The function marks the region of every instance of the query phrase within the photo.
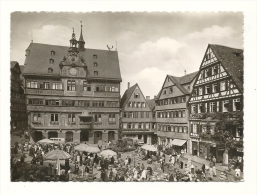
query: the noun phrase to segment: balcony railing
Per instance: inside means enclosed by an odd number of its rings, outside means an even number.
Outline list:
[[[59,125],[59,121],[52,121],[51,120],[50,125]]]

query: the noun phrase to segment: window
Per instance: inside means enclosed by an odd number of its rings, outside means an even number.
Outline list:
[[[236,87],[234,83],[231,81],[230,82],[230,89],[234,89]]]
[[[95,61],[94,63],[94,67],[97,67],[98,65]]]
[[[216,106],[215,102],[210,102],[209,106],[210,104],[210,113],[215,112],[216,112]]]
[[[173,92],[173,86],[171,86],[170,89],[170,94],[174,93]]]
[[[214,83],[212,86],[212,91],[213,93],[217,93],[218,92],[217,83]]]
[[[143,124],[141,123],[139,123],[139,129],[143,129]]]
[[[174,130],[175,128],[175,132],[178,132],[178,126],[175,126]]]
[[[228,112],[229,106],[229,101],[228,100],[224,100],[223,103],[223,112]]]
[[[170,118],[170,112],[167,112],[167,118]]]
[[[141,105],[142,108],[145,108],[146,106],[145,102],[142,102]]]
[[[93,101],[92,107],[98,107],[98,101]]]
[[[164,105],[168,105],[168,99],[165,99],[164,101]]]
[[[83,90],[86,91],[91,91],[91,85],[88,85],[87,81],[83,81]]]
[[[75,80],[68,80],[67,83],[67,90],[70,91],[75,91],[76,89],[76,85]]]
[[[36,122],[40,120],[41,114],[40,113],[36,113],[35,115],[34,113],[33,120],[33,121],[37,121]]]
[[[53,58],[52,60],[51,58],[49,61],[50,64],[53,64],[54,62]]]
[[[128,129],[132,129],[132,123],[128,123]]]
[[[52,105],[54,105],[59,106],[60,104],[60,100],[52,100]]]
[[[240,111],[241,109],[241,105],[240,100],[238,97],[237,99],[233,99],[233,111]]]
[[[177,98],[173,98],[173,104],[176,104],[177,102]]]
[[[127,118],[127,112],[123,112],[123,117],[126,118]]]
[[[185,110],[183,110],[182,113],[182,117],[185,118]]]
[[[37,81],[31,81],[27,82],[27,87],[30,88],[37,88]]]
[[[134,112],[134,118],[138,118],[138,112]]]
[[[191,129],[192,133],[197,134],[197,124],[194,124],[192,125],[193,127],[192,131]]]
[[[141,103],[139,102],[137,102],[137,106],[135,107],[140,108],[141,107]]]
[[[101,114],[95,114],[94,117],[94,121],[97,122],[101,122]]]
[[[104,107],[104,101],[99,101],[98,105],[100,106],[98,107]]]
[[[115,114],[109,114],[109,122],[115,122],[116,121]]]
[[[50,83],[48,82],[42,82],[44,83],[40,83],[39,87],[42,89],[50,89]]]
[[[132,102],[128,102],[128,107],[132,107]]]
[[[180,117],[181,119],[182,115],[182,111],[178,111],[178,117]]]
[[[149,123],[145,123],[145,128],[148,129],[149,129]]]
[[[51,53],[51,55],[55,55],[55,51],[52,50]]]
[[[213,73],[212,71],[213,74],[211,75],[217,75],[218,73],[218,66],[214,66],[213,69]]]
[[[135,123],[134,126],[135,129],[138,129],[138,123]]]
[[[183,133],[187,133],[188,132],[187,127],[183,127]]]
[[[186,97],[184,95],[181,99],[181,101],[183,104],[186,100]]]
[[[139,98],[140,96],[140,94],[136,93],[134,93],[134,98]]]
[[[127,123],[123,123],[123,128],[126,129],[127,129]]]
[[[94,75],[97,76],[98,75],[98,71],[94,71]]]
[[[179,127],[179,133],[182,133],[183,131],[183,127]]]
[[[73,112],[72,114],[68,114],[68,122],[71,123],[75,123],[75,114]]]
[[[136,102],[132,102],[132,107],[135,108],[136,106]]]
[[[140,112],[140,118],[144,118],[144,112]]]
[[[205,94],[209,94],[210,92],[210,88],[207,84],[207,86],[205,86]]]
[[[225,81],[221,81],[220,84],[220,91],[225,91],[226,90],[226,86],[225,88],[226,85],[226,82]]]
[[[134,118],[133,113],[134,112],[129,112],[129,118]]]
[[[93,59],[97,59],[97,55],[93,55]]]
[[[199,87],[199,95],[203,95],[202,87]]]
[[[191,107],[191,113],[194,114],[195,114],[196,108],[195,104],[192,104]]]
[[[58,114],[51,114],[51,122],[58,122]]]
[[[203,105],[204,104],[200,103],[198,105],[198,113],[203,113]]]
[[[53,69],[52,68],[48,68],[48,73],[52,73],[53,71]]]
[[[164,96],[166,94],[166,90],[164,90],[163,92]]]
[[[174,132],[174,126],[171,126],[170,129],[171,132]]]
[[[52,89],[62,89],[62,83],[52,83]]]

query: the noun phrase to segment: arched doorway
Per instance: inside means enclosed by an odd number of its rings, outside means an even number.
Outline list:
[[[57,138],[58,136],[58,132],[54,131],[50,131],[49,133],[48,131],[48,139],[53,138]]]
[[[66,142],[72,142],[73,140],[73,132],[72,131],[68,131],[67,133],[66,131],[66,137],[65,135]]]
[[[114,137],[115,134],[114,131],[109,131],[108,134],[108,143],[109,141],[111,142],[113,142],[111,141],[115,139],[115,135]]]
[[[94,133],[94,142],[95,144],[98,143],[99,140],[102,140],[102,132],[98,131],[97,131],[95,132]]]
[[[42,137],[42,132],[40,131],[35,131],[34,134],[35,142],[40,141],[38,140],[42,140],[43,136]]]

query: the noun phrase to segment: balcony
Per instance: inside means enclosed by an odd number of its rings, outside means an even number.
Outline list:
[[[64,90],[59,90],[53,89],[55,90],[49,89],[40,89],[36,88],[34,89],[30,88],[26,88],[26,89],[25,93],[28,94],[35,94],[39,95],[37,94],[46,95],[64,95]]]

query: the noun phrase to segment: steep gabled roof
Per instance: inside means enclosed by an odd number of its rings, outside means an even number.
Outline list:
[[[42,75],[55,76],[59,76],[60,74],[59,64],[68,53],[69,47],[63,46],[45,44],[37,43],[31,43],[27,49],[27,53],[28,53],[26,58],[25,63],[24,75]],[[83,57],[84,60],[87,67],[88,73],[88,78],[95,79],[107,79],[121,81],[121,75],[120,71],[118,55],[117,51],[90,49],[86,48],[85,50],[79,52],[79,55]],[[53,72],[48,74],[48,68],[52,68]],[[49,61],[51,59],[55,60],[53,64],[50,64]],[[51,51],[55,51],[55,55],[51,55]],[[97,55],[97,59],[93,59],[93,55]],[[94,71],[98,71],[98,75],[94,75]],[[94,67],[94,62],[97,62],[97,67]]]
[[[21,73],[22,75],[25,67],[24,65],[23,65],[19,65],[20,67]]]
[[[232,48],[225,46],[209,44],[210,49],[211,48],[215,55],[222,64],[225,69],[228,73],[233,79],[236,85],[241,90],[239,91],[243,91],[243,77],[244,71],[243,52],[245,52],[241,49]]]
[[[137,82],[136,84],[127,89],[123,95],[121,99],[121,103],[120,104],[121,108],[125,108],[124,107],[126,104],[128,100],[131,96],[136,87],[137,86],[138,86]]]
[[[146,101],[150,109],[153,110],[155,107],[155,99],[147,99]]]
[[[190,91],[189,91],[182,86],[184,84],[192,82],[192,81],[196,76],[198,72],[199,71],[194,72],[183,76],[181,77],[177,77],[170,75],[168,75],[168,76],[179,89],[185,94],[190,94]]]
[[[10,64],[10,69],[12,70],[13,68],[13,71],[15,67],[17,67],[20,75],[21,71],[21,70],[18,62],[16,61],[11,61]],[[16,70],[15,69],[15,71],[16,71]]]

